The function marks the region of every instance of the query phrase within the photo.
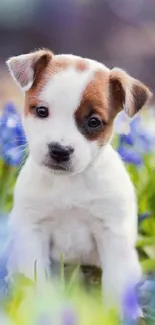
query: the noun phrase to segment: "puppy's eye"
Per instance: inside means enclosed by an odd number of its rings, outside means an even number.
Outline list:
[[[49,115],[49,111],[47,107],[41,106],[40,107],[36,107],[35,109],[36,115],[37,116],[40,118],[47,118]]]
[[[94,114],[90,116],[87,120],[87,129],[91,131],[94,131],[99,129],[103,127],[104,124],[103,123],[102,118],[101,120],[100,116]]]

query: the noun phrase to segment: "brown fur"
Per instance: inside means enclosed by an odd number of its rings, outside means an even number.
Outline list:
[[[87,86],[82,96],[81,102],[75,113],[76,122],[79,128],[82,132],[83,121],[87,117],[91,110],[96,114],[100,116],[104,124],[104,128],[95,133],[85,135],[90,141],[97,140],[100,144],[104,144],[111,137],[113,126],[113,122],[118,112],[120,112],[124,107],[129,116],[133,116],[145,103],[151,94],[147,87],[142,84],[138,80],[134,79],[122,70],[116,68],[110,71],[100,70],[96,71],[93,79]],[[33,59],[35,61],[34,76],[34,82],[30,90],[26,92],[25,101],[25,115],[33,113],[32,107],[43,104],[38,101],[38,96],[43,87],[45,86],[51,76],[71,66],[76,70],[82,72],[89,68],[89,64],[85,59],[79,58],[73,58],[61,56],[57,57],[50,52],[43,51],[39,59],[37,54],[37,61]]]
[[[47,62],[48,63],[43,65],[44,61],[40,57],[39,67],[37,64],[36,69],[36,73],[35,77],[34,82],[30,90],[26,92],[25,97],[25,110],[24,108],[25,115],[32,114],[33,114],[33,110],[31,108],[34,106],[41,105],[37,98],[39,94],[42,89],[46,84],[51,76],[61,71],[66,69],[70,66],[73,66],[77,71],[81,71],[81,72],[85,71],[88,67],[88,64],[82,59],[77,59],[72,61],[70,58],[59,57],[59,59],[53,56],[53,58],[51,55],[51,60],[45,62]]]
[[[111,69],[110,78],[111,102],[112,108],[117,110],[118,113],[122,108],[124,106],[126,113],[131,117],[133,117],[146,103],[152,96],[152,94],[148,88],[143,84],[139,81],[133,78],[127,74],[127,73],[120,69],[116,68],[115,67],[112,71]]]
[[[82,59],[80,59],[76,61],[75,66],[76,70],[79,71],[83,72],[84,71],[88,68],[88,66],[87,62]]]
[[[87,138],[92,141],[97,140],[102,144],[108,140],[111,136],[112,132],[112,124],[113,120],[110,113],[108,99],[109,74],[109,72],[102,71],[98,71],[95,75],[93,80],[89,83],[84,92],[81,101],[80,105],[75,113],[75,118],[79,129],[82,129],[83,122],[85,118],[89,115],[90,111],[93,111],[93,114],[96,114],[101,117],[104,123],[104,128],[98,132],[97,132],[87,135]]]

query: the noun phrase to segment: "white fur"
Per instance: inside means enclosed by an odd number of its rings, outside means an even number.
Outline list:
[[[95,62],[92,69],[82,72],[76,72],[71,68],[59,73],[50,79],[41,93],[39,98],[42,103],[49,107],[50,115],[46,120],[40,120],[28,115],[24,120],[24,124],[30,148],[30,155],[21,171],[16,184],[14,198],[14,205],[10,218],[10,225],[15,231],[12,253],[8,266],[9,272],[20,271],[33,278],[34,274],[34,266],[37,260],[38,279],[43,282],[45,273],[49,274],[49,256],[54,260],[59,261],[62,252],[66,262],[98,265],[103,269],[103,287],[105,299],[108,306],[113,302],[112,298],[121,306],[124,291],[129,284],[134,285],[140,279],[141,271],[136,252],[134,247],[137,235],[137,206],[134,188],[119,156],[108,143],[101,148],[96,141],[90,142],[81,134],[76,125],[74,117],[74,113],[78,106],[84,89],[93,76]],[[44,166],[48,151],[47,144],[51,142],[57,142],[74,147],[71,172],[66,173],[55,173]],[[49,244],[52,240],[51,250],[49,252]]]
[[[23,92],[28,91],[31,87],[33,83],[34,79],[34,71],[32,67],[32,62],[33,54],[22,54],[24,55],[16,56],[15,56],[7,60],[6,63],[8,67],[10,73],[12,77]],[[24,79],[22,78],[24,75]]]
[[[51,77],[42,91],[39,96],[39,99],[43,106],[47,106],[49,108],[50,114],[49,118],[44,120],[38,119],[34,119],[31,115],[24,120],[25,131],[28,139],[30,151],[35,161],[41,165],[47,160],[48,148],[48,144],[52,142],[57,142],[62,145],[74,147],[74,153],[72,159],[72,166],[71,168],[73,173],[81,172],[83,170],[89,165],[99,152],[99,145],[95,142],[89,142],[79,131],[76,125],[74,114],[80,104],[83,92],[89,82],[93,79],[94,73],[91,69],[81,72],[76,71],[70,66],[67,70],[62,71]]]
[[[28,91],[31,87],[33,83],[33,79],[29,81],[27,85],[26,83],[26,85],[22,87],[22,89],[24,92]]]
[[[103,270],[103,285],[104,286],[107,304],[111,302],[109,296],[113,295],[119,304],[122,297],[123,290],[131,283],[133,285],[138,281],[141,273],[136,252],[134,248],[136,238],[137,226],[136,224],[137,214],[135,195],[131,182],[116,152],[108,145],[95,164],[88,169],[83,173],[72,175],[51,175],[35,164],[31,157],[29,157],[18,178],[15,191],[14,204],[10,219],[11,225],[15,228],[16,232],[12,255],[12,259],[9,263],[9,270],[23,272],[33,278],[35,261],[36,260],[41,280],[45,268],[47,273],[49,272],[49,241],[52,240],[53,244],[52,251],[50,252],[51,258],[58,261],[63,252],[66,262],[100,265]]]
[[[60,55],[55,55],[55,57],[59,59],[59,62],[62,58],[62,60],[67,58],[72,60],[73,61],[81,60],[81,61],[85,60],[89,66],[92,72],[93,71],[97,71],[99,69],[109,72],[107,71],[110,71],[108,67],[107,67],[103,64],[102,63],[95,60],[94,60],[87,58],[83,58],[75,55],[69,54],[68,55],[64,54],[58,54]]]

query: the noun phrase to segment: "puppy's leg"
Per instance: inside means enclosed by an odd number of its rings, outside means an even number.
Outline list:
[[[123,300],[129,289],[134,287],[138,283],[141,278],[141,274],[142,274],[136,251],[133,244],[131,244],[127,237],[123,234],[117,234],[110,229],[104,229],[103,238],[97,238],[98,244],[98,248],[100,256],[103,271],[102,280],[103,294],[106,306],[109,308],[113,306],[117,306],[122,315],[123,309]],[[141,312],[137,304],[137,310],[135,318],[141,315]]]
[[[47,274],[49,274],[49,267],[48,248],[44,238],[41,233],[34,229],[26,227],[19,229],[11,235],[11,250],[9,255],[7,269],[8,267],[8,272],[10,276],[15,273],[21,273],[34,281],[36,276],[38,284],[44,284],[46,280]]]

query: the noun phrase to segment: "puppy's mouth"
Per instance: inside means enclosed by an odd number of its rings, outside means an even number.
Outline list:
[[[48,168],[56,172],[70,172],[71,170],[71,166],[68,164],[63,164],[65,165],[61,164],[55,164],[51,162],[45,162],[44,165]]]

